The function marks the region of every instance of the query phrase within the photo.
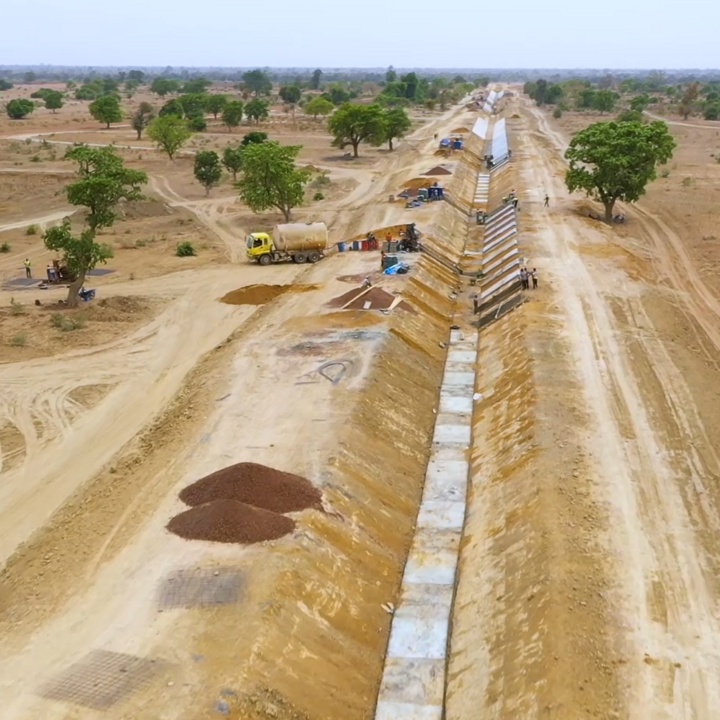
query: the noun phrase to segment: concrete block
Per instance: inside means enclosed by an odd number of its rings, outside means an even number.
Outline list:
[[[389,702],[382,700],[378,702],[376,709],[375,720],[442,720],[443,709],[441,705],[418,705],[409,703],[395,702]]]
[[[441,529],[452,529],[461,531],[464,525],[465,509],[465,505],[464,498],[458,501],[429,501],[424,500],[418,515],[417,526]]]
[[[433,440],[434,443],[451,443],[456,444],[469,445],[471,441],[471,427],[467,425],[450,424],[440,425],[436,425]]]
[[[435,617],[395,617],[393,621],[387,653],[388,657],[410,658],[443,659],[446,655],[448,628],[448,617],[444,612]]]

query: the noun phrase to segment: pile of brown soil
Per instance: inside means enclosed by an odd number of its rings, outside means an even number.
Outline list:
[[[402,184],[405,190],[417,190],[421,188],[426,188],[431,187],[432,181],[426,178],[418,177],[419,178],[414,178]],[[430,173],[425,173],[426,175]]]
[[[363,288],[361,287],[347,292],[331,300],[327,305],[334,308],[342,308],[348,303],[346,310],[379,310],[388,309],[396,299],[395,296],[378,287],[374,287],[363,293]],[[395,306],[405,310],[413,311],[410,305],[404,301]],[[369,308],[364,307],[369,301],[371,304]]]
[[[451,131],[451,134],[464,133],[465,133],[469,132],[468,128],[467,128],[463,126],[455,129]]]
[[[166,527],[172,533],[186,539],[202,540],[215,542],[252,544],[279,538],[292,532],[296,524],[291,518],[232,500],[219,500],[194,507],[174,517]]]
[[[277,513],[298,511],[310,508],[322,510],[321,493],[311,482],[300,476],[284,472],[259,464],[246,462],[237,464],[215,472],[199,480],[182,490],[179,496],[182,501],[191,506],[197,506],[216,501],[235,501]]]
[[[271,301],[283,294],[290,292],[297,293],[307,292],[316,289],[316,285],[250,285],[230,292],[223,296],[220,301],[227,304],[240,305],[261,305]]]
[[[451,171],[441,166],[435,166],[422,175],[429,176],[453,175]]]

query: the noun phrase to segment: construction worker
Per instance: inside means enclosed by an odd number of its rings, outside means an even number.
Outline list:
[[[549,207],[549,196],[546,192],[544,199],[544,207]]]
[[[24,261],[24,266],[26,274],[26,278],[32,278],[31,263],[30,259],[26,258]]]

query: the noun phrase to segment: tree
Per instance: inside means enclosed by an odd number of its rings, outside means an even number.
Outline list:
[[[565,180],[570,193],[581,189],[604,204],[606,222],[611,222],[615,201],[635,202],[645,193],[647,184],[656,178],[656,166],[669,162],[676,145],[664,122],[658,121],[649,124],[633,122],[602,122],[593,124],[577,133],[573,138],[565,154],[570,163]]]
[[[645,120],[643,114],[639,111],[630,109],[626,109],[619,113],[616,118],[616,122],[637,122],[641,123]]]
[[[312,115],[316,120],[319,115],[325,116],[333,112],[334,106],[332,102],[320,96],[316,96],[311,100],[306,103],[303,109],[305,114]]]
[[[649,96],[646,94],[640,94],[630,100],[630,109],[634,111],[643,112],[649,104],[650,100]]]
[[[255,98],[245,105],[245,113],[249,120],[255,120],[257,125],[262,120],[269,118],[269,104],[266,100]]]
[[[241,146],[246,146],[252,144],[259,144],[268,141],[268,134],[264,132],[260,131],[252,131],[245,134],[241,142]]]
[[[578,109],[590,109],[594,107],[595,101],[595,96],[597,92],[593,87],[586,87],[579,91],[576,101],[576,105]]]
[[[172,161],[175,154],[187,141],[193,134],[185,120],[174,115],[166,115],[155,119],[148,125],[147,134],[154,143],[167,154]]]
[[[237,182],[237,173],[242,169],[243,163],[243,154],[244,148],[241,146],[228,146],[224,149],[222,162],[224,166],[233,176],[233,182]]]
[[[106,123],[106,128],[110,129],[110,124],[120,122],[123,116],[118,98],[114,96],[109,95],[98,98],[89,105],[89,110],[92,116],[100,122]]]
[[[134,130],[136,131],[138,140],[142,139],[142,134],[144,130],[155,117],[154,109],[148,102],[141,102],[138,108],[132,117],[131,124]]]
[[[361,142],[370,142],[382,136],[384,131],[383,114],[380,106],[376,104],[364,105],[345,103],[328,119],[328,127],[330,132],[334,137],[332,145],[341,149],[351,144],[353,151],[353,157],[358,157],[358,147]]]
[[[64,262],[68,269],[77,278],[69,285],[66,303],[69,307],[77,307],[79,300],[78,293],[84,283],[87,273],[101,263],[105,264],[107,260],[113,257],[113,251],[110,245],[96,242],[94,232],[89,229],[83,230],[78,238],[72,234],[70,220],[66,218],[61,225],[50,228],[43,235],[44,244],[48,250],[62,253]]]
[[[186,113],[182,101],[178,98],[174,98],[164,103],[158,114],[161,117],[170,116],[174,116],[182,119]]]
[[[10,119],[22,119],[34,111],[35,107],[34,103],[30,100],[17,98],[9,101],[6,106],[6,112]]]
[[[223,94],[217,94],[213,95],[209,95],[206,102],[206,110],[212,114],[216,120],[218,116],[223,111],[228,102],[227,96]]]
[[[44,98],[46,108],[52,110],[53,114],[55,114],[56,110],[63,108],[63,95],[60,91],[51,90],[46,92]]]
[[[302,203],[304,196],[304,188],[310,178],[310,171],[296,168],[295,161],[302,146],[282,146],[276,142],[266,142],[258,144],[250,144],[243,151],[243,163],[241,179],[238,183],[241,200],[255,212],[276,208],[283,213],[286,223],[290,220],[292,209]]]
[[[318,90],[320,87],[321,80],[323,73],[321,69],[316,69],[313,73],[310,81],[309,82],[309,88],[311,89]]]
[[[144,83],[145,73],[141,70],[130,70],[127,75],[128,79],[137,85]]]
[[[384,110],[382,118],[383,126],[382,142],[387,141],[389,145],[388,150],[393,151],[393,140],[397,138],[403,138],[412,125],[411,121],[406,112],[402,107]]]
[[[242,76],[244,87],[248,90],[254,93],[257,98],[260,95],[269,95],[272,90],[272,82],[266,73],[259,69],[245,72]]]
[[[715,102],[709,103],[705,106],[703,115],[705,120],[716,121],[720,118],[720,102]]]
[[[141,186],[147,183],[147,176],[145,172],[124,167],[123,161],[111,147],[95,148],[77,144],[66,153],[65,158],[77,162],[80,179],[65,188],[68,201],[72,204],[86,207],[88,211],[86,222],[93,233],[101,228],[111,226],[116,219],[115,209],[120,200],[131,201],[142,199]]]
[[[301,97],[301,89],[296,85],[288,85],[286,86],[282,86],[279,91],[279,95],[284,102],[290,105],[296,105],[299,101]]]
[[[23,78],[25,83],[30,83],[34,82],[37,78],[36,73],[32,71],[27,71],[26,73],[25,71]]]
[[[618,97],[616,93],[609,89],[604,89],[596,92],[593,99],[593,108],[601,113],[606,112],[613,112]]]
[[[680,101],[679,111],[685,121],[693,113],[694,105],[699,96],[700,86],[698,82],[692,82],[687,87]]]
[[[216,152],[209,150],[198,151],[195,157],[194,168],[194,174],[199,183],[205,187],[206,191],[206,195],[209,195],[211,188],[219,184],[222,174],[222,170],[219,157]]]
[[[227,103],[222,111],[222,121],[227,127],[229,132],[231,132],[233,128],[239,126],[245,109],[241,101],[234,100]]]
[[[385,76],[385,80],[387,84],[394,83],[397,79],[397,74],[392,65],[388,67]]]
[[[179,82],[172,79],[161,77],[156,77],[153,81],[150,87],[151,92],[161,97],[178,91],[179,87]]]
[[[180,91],[184,94],[204,94],[208,88],[212,85],[212,81],[202,77],[198,78],[194,78],[186,82]]]
[[[555,104],[559,102],[563,97],[564,93],[562,86],[556,83],[552,83],[547,86],[545,101],[548,104]]]
[[[11,89],[12,89],[13,85],[14,84],[4,79],[0,78],[0,91],[5,91]]]

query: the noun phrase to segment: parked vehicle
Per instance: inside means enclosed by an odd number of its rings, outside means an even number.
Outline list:
[[[248,237],[246,243],[246,254],[249,259],[264,265],[290,260],[299,264],[307,262],[313,263],[320,260],[328,246],[328,232],[324,222],[314,223],[293,223],[277,225],[273,230],[272,235],[264,232],[251,233]]]

